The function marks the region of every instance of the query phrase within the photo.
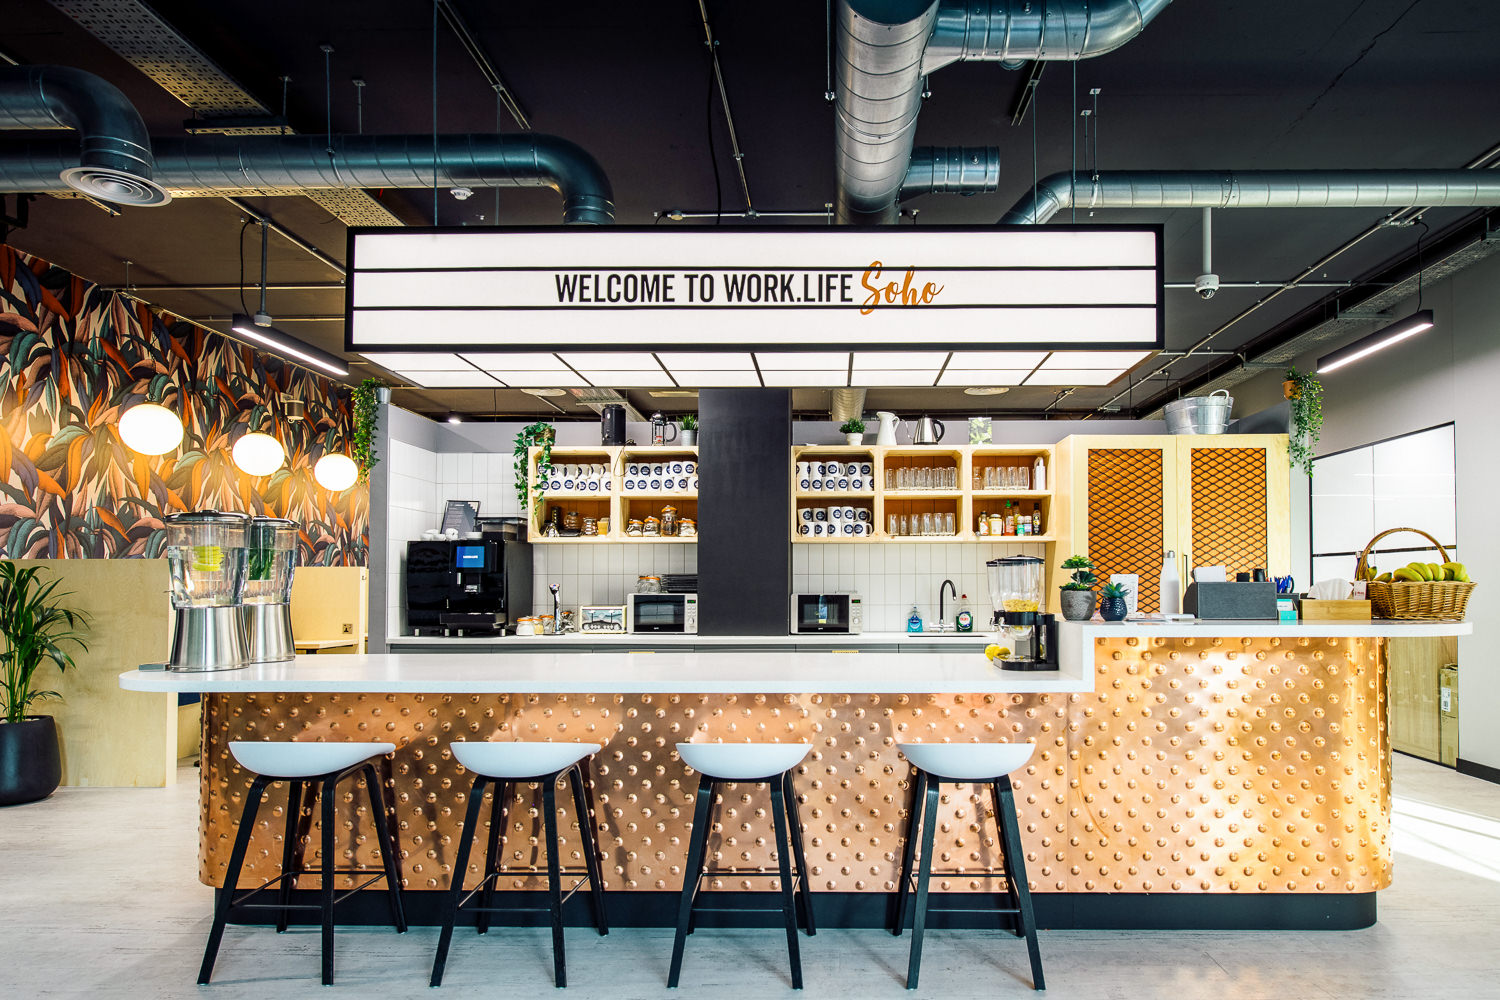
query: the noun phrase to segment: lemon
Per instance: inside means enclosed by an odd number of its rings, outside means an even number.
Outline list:
[[[1006,658],[1010,656],[1011,651],[1008,647],[1004,647],[996,644],[990,644],[985,649],[985,654],[991,662],[999,658]]]

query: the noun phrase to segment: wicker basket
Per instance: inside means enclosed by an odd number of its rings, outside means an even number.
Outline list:
[[[1476,584],[1472,582],[1444,581],[1414,582],[1399,581],[1382,583],[1371,581],[1366,584],[1375,617],[1385,619],[1424,620],[1463,620],[1468,600]],[[1356,566],[1356,579],[1368,576],[1368,559],[1375,544],[1386,536],[1403,531],[1416,533],[1429,540],[1440,554],[1444,563],[1450,561],[1449,552],[1431,535],[1416,528],[1392,528],[1377,534],[1359,555]]]

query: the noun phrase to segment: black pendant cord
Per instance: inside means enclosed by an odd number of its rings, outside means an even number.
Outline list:
[[[438,2],[434,0],[432,16],[432,116],[433,184],[433,227],[439,226],[438,211],[438,105],[437,86],[438,64]]]

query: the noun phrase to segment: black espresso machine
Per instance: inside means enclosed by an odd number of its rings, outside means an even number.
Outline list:
[[[479,518],[480,537],[408,542],[405,572],[405,608],[408,634],[419,636],[502,636],[511,624],[532,612],[533,555],[523,518]]]

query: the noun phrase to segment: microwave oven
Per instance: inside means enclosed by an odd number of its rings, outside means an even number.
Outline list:
[[[626,615],[628,631],[634,633],[661,633],[696,634],[698,630],[698,594],[670,593],[638,594],[628,594]]]
[[[793,634],[806,633],[855,634],[863,632],[863,609],[861,596],[852,594],[794,594],[791,599],[790,615]]]

